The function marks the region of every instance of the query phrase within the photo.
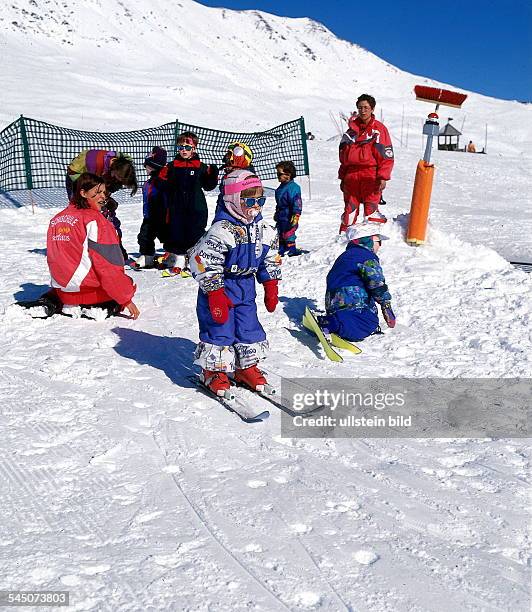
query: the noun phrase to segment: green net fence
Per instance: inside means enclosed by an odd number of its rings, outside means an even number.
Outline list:
[[[299,175],[309,175],[304,118],[300,118],[261,132],[250,133],[221,131],[175,121],[161,126],[136,131],[113,133],[87,132],[65,128],[22,116],[0,132],[0,190],[5,192],[30,189],[53,188],[64,186],[66,170],[69,163],[84,149],[104,149],[121,151],[132,156],[137,169],[141,169],[145,157],[155,145],[164,147],[168,151],[170,159],[176,152],[176,135],[184,131],[194,131],[199,137],[198,153],[203,162],[220,165],[228,144],[237,140],[249,145],[254,154],[253,163],[258,175],[264,180],[276,178],[275,165],[282,160],[293,160]]]

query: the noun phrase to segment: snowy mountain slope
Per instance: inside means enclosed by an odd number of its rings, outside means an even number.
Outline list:
[[[156,272],[135,273],[141,318],[137,321],[32,320],[11,301],[38,295],[49,279],[44,255],[46,227],[55,209],[0,210],[3,232],[0,248],[0,332],[3,342],[0,365],[2,455],[0,459],[0,570],[3,588],[69,589],[73,611],[197,610],[439,612],[529,609],[529,447],[526,440],[452,439],[282,439],[277,412],[263,425],[247,426],[193,388],[188,380],[197,333],[195,283],[191,279],[163,281]],[[305,201],[298,241],[312,253],[284,264],[279,309],[268,315],[259,298],[259,312],[272,346],[265,367],[294,377],[532,377],[532,276],[512,268],[502,257],[529,255],[532,213],[528,207],[531,157],[529,107],[471,94],[461,114],[451,110],[456,126],[491,126],[489,156],[437,153],[429,245],[416,250],[405,245],[402,235],[416,161],[421,154],[420,124],[430,107],[412,100],[411,87],[417,80],[306,20],[290,20],[257,13],[208,9],[192,2],[102,2],[68,3],[12,0],[2,11],[1,70],[5,78],[0,116],[7,123],[21,112],[65,125],[90,129],[129,129],[163,122],[176,116],[213,127],[263,128],[304,113],[309,128],[326,138],[334,132],[328,110],[350,110],[357,94],[369,89],[384,105],[384,117],[394,133],[397,158],[393,178],[386,191],[389,239],[380,253],[398,316],[398,327],[362,343],[363,353],[338,365],[330,363],[298,323],[305,305],[323,307],[324,275],[343,246],[336,238],[341,202],[338,186],[336,142],[311,141],[312,201],[301,178]],[[141,200],[125,198],[119,208],[126,248],[134,254],[141,217]],[[408,147],[398,146],[403,102],[411,130]],[[271,220],[273,203],[268,201],[264,214]],[[59,194],[56,211],[66,203]]]
[[[221,128],[251,130],[267,127],[273,115],[278,123],[304,114],[309,129],[325,138],[335,133],[328,113],[353,110],[355,97],[363,92],[373,92],[378,99],[378,117],[382,111],[397,143],[402,130],[404,142],[408,123],[411,147],[420,141],[420,125],[431,106],[415,101],[412,90],[414,84],[442,85],[434,81],[402,72],[359,46],[337,38],[322,25],[308,19],[290,19],[255,11],[232,11],[205,7],[191,0],[118,1],[111,0],[65,3],[60,0],[14,0],[4,7],[0,20],[2,52],[0,62],[4,85],[0,121],[7,124],[21,113],[72,127],[106,130],[125,130],[165,122],[177,116],[189,122]],[[531,146],[530,106],[471,93],[462,110],[442,108],[442,119],[452,116],[458,129],[464,124],[464,138],[470,137],[482,147],[487,122],[489,126],[488,148],[501,153],[519,153]]]

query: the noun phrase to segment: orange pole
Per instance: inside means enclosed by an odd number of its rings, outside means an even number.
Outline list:
[[[433,182],[434,170],[434,165],[423,160],[419,160],[417,167],[413,192],[406,240],[408,244],[415,246],[421,245],[425,243],[427,230],[430,201]]]

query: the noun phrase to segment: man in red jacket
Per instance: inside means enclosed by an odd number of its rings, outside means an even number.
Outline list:
[[[339,172],[340,186],[344,196],[345,209],[341,219],[340,233],[356,222],[360,205],[364,204],[364,214],[367,220],[375,222],[386,222],[386,218],[378,210],[382,192],[391,176],[394,160],[394,155],[390,135],[385,125],[376,120],[373,112],[376,105],[375,99],[366,93],[357,98],[357,112],[352,115],[348,122],[348,129],[342,137],[339,149],[340,167]]]

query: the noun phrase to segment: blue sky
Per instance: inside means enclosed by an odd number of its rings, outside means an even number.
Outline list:
[[[434,78],[463,88],[499,98],[532,101],[532,0],[448,0],[443,3],[395,0],[361,3],[356,0],[323,0],[319,2],[308,0],[199,0],[203,5],[236,9],[254,9],[291,17],[310,17],[324,24],[339,37],[359,44],[397,67],[412,73]]]

